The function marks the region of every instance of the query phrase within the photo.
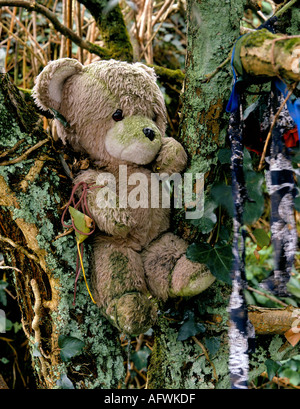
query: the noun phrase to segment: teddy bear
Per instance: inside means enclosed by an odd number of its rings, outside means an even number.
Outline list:
[[[172,137],[165,136],[166,124],[166,108],[163,95],[158,85],[155,70],[141,63],[130,63],[113,60],[97,61],[85,66],[72,58],[62,58],[48,63],[36,79],[33,94],[37,106],[42,110],[59,113],[66,121],[55,119],[57,134],[64,144],[68,144],[74,151],[87,153],[91,166],[77,175],[73,184],[82,182],[98,187],[108,174],[115,179],[115,206],[101,206],[99,198],[101,187],[88,190],[87,198],[88,207],[97,228],[92,238],[93,244],[92,264],[90,280],[94,300],[108,319],[122,332],[131,336],[145,333],[156,322],[159,300],[164,302],[170,297],[192,297],[202,292],[214,282],[215,278],[205,265],[190,261],[186,256],[187,242],[170,231],[170,209],[152,205],[149,197],[147,206],[133,207],[121,205],[121,199],[118,193],[127,181],[127,194],[130,195],[135,187],[131,180],[138,174],[146,180],[139,191],[150,189],[151,174],[164,172],[168,175],[184,171],[187,163],[187,156],[181,144]]]

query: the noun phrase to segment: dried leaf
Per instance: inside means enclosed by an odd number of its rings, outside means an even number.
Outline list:
[[[85,215],[84,214],[84,218],[86,226],[90,229],[93,227],[93,218],[92,220],[89,216]]]
[[[293,347],[297,345],[297,344],[300,340],[300,328],[299,326],[297,327],[299,332],[295,332],[295,328],[294,327],[289,330],[284,333],[286,334],[284,334],[287,340]]]

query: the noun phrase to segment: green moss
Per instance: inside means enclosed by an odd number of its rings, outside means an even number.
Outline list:
[[[110,58],[118,60],[124,60],[131,62],[133,58],[133,50],[129,36],[120,7],[117,5],[112,8],[107,0],[82,0],[81,3],[84,4],[91,13],[95,19],[99,28],[102,40],[105,46],[110,51]]]
[[[286,31],[288,35],[299,35],[300,27],[300,11],[299,7],[295,5],[295,6],[291,9],[290,14],[290,16],[288,12],[286,18],[288,18],[288,22]]]

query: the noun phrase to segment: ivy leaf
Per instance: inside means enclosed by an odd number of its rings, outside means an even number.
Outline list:
[[[294,201],[294,207],[296,211],[300,212],[300,196],[299,196],[295,198]]]
[[[232,248],[231,244],[226,244],[222,243],[218,243],[213,247],[208,243],[193,243],[187,248],[186,257],[192,261],[202,263],[207,265],[213,275],[218,279],[228,284],[231,284],[230,274],[232,266]]]
[[[296,386],[298,386],[300,383],[300,375],[298,371],[294,371],[294,370],[290,368],[286,368],[282,370],[281,370],[279,375],[284,378],[288,378],[290,383]]]
[[[193,312],[189,310],[188,315],[188,320],[183,323],[179,330],[177,340],[179,341],[183,341],[189,338],[190,337],[197,335],[198,333],[202,333],[205,332],[206,328],[203,324],[195,322],[195,317]]]
[[[263,176],[253,171],[245,172],[245,182],[249,197],[255,202],[246,202],[245,204],[243,217],[244,223],[250,225],[257,221],[262,214],[264,209],[264,197],[262,193]]]
[[[277,372],[280,367],[280,365],[276,362],[270,359],[268,359],[265,361],[266,369],[267,367],[267,372],[269,380],[272,380],[274,376],[275,376]]]
[[[218,351],[219,350],[221,341],[220,342],[220,337],[212,337],[208,338],[205,338],[205,344],[208,349],[209,352],[211,356],[214,356]]]
[[[231,186],[230,186],[223,184],[220,184],[212,186],[211,190],[211,194],[215,202],[217,203],[226,209],[230,217],[233,217],[234,211],[233,203],[232,190]]]
[[[78,354],[84,346],[84,342],[79,339],[75,337],[69,336],[60,335],[58,341],[58,345],[61,350],[60,351],[61,358],[63,362],[66,362],[71,360],[71,358]]]
[[[137,369],[137,370],[141,371],[143,370],[147,370],[148,360],[149,355],[150,357],[151,352],[149,348],[145,346],[144,347],[139,350],[140,351],[135,352],[131,355],[131,359]]]
[[[204,208],[203,216],[199,219],[191,220],[191,224],[192,224],[197,227],[204,234],[211,232],[215,225],[217,221],[217,219],[216,215],[214,211],[218,206],[218,204],[211,200],[207,200],[209,201],[205,201]]]
[[[75,389],[73,384],[69,378],[68,378],[66,374],[62,374],[60,378],[56,383],[59,388],[62,389]]]
[[[76,228],[82,232],[85,233],[89,233],[91,229],[93,221],[91,218],[76,209],[71,206],[70,205],[69,209],[72,219]],[[79,243],[82,243],[88,236],[76,232],[76,236]]]
[[[288,283],[287,284],[287,288],[290,293],[299,298],[300,298],[300,280],[298,280],[295,276],[291,276],[291,277]]]
[[[293,164],[298,165],[296,164],[300,163],[300,148],[296,148],[298,149],[294,149],[293,152],[291,159]]]
[[[222,164],[230,164],[231,162],[231,150],[227,148],[222,148],[224,149],[220,149],[218,153],[218,159],[221,163]]]
[[[253,234],[257,241],[257,244],[261,249],[266,246],[267,247],[269,246],[270,242],[270,238],[264,229],[255,229],[253,232]]]

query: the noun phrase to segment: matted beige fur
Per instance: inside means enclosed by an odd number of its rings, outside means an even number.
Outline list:
[[[34,97],[38,106],[45,110],[55,110],[65,117],[70,126],[66,127],[56,120],[58,134],[64,143],[68,142],[75,151],[81,151],[88,154],[93,164],[89,169],[77,175],[74,183],[82,181],[99,184],[99,180],[108,173],[115,177],[117,190],[119,192],[121,182],[119,172],[119,165],[126,165],[127,175],[126,181],[137,172],[145,175],[147,182],[143,189],[150,191],[151,173],[157,172],[170,174],[183,171],[186,165],[187,156],[183,148],[175,139],[165,136],[166,120],[166,110],[163,96],[157,84],[154,70],[140,63],[131,64],[112,60],[95,62],[85,67],[75,60],[65,58],[50,62],[37,78],[34,90]],[[154,324],[156,317],[156,299],[166,300],[170,297],[183,296],[193,296],[203,291],[212,284],[214,278],[204,265],[190,262],[185,256],[187,246],[186,242],[168,231],[170,227],[170,210],[162,208],[151,208],[151,197],[147,207],[132,208],[130,207],[100,208],[97,203],[98,188],[88,192],[88,206],[98,228],[93,239],[93,267],[92,272],[93,294],[96,301],[108,318],[123,332],[133,335],[145,332]],[[112,117],[117,110],[123,111],[121,117],[117,121]],[[128,195],[136,186],[128,185]]]

